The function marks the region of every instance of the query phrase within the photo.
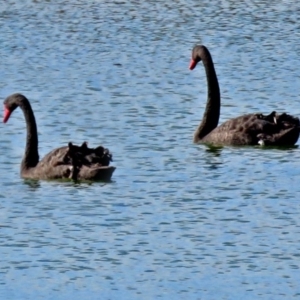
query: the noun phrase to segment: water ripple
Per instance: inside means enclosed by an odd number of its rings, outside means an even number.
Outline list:
[[[220,83],[222,98],[221,121],[248,112],[286,111],[298,115],[299,25],[299,4],[282,1],[270,4],[266,1],[237,2],[154,1],[139,3],[135,1],[100,1],[44,2],[27,0],[22,2],[7,0],[0,9],[2,67],[0,71],[2,99],[14,92],[22,92],[30,99],[37,118],[41,156],[57,146],[88,141],[91,146],[102,144],[112,150],[116,171],[111,183],[86,183],[29,181],[20,179],[19,168],[25,141],[25,125],[21,111],[15,111],[8,124],[3,125],[1,138],[0,239],[1,266],[0,297],[4,299],[99,299],[99,294],[104,299],[239,299],[290,299],[299,297],[299,214],[298,202],[300,170],[297,163],[300,158],[298,146],[288,149],[237,148],[233,147],[215,148],[192,144],[192,135],[202,116],[206,99],[206,81],[201,64],[193,73],[188,70],[191,49],[195,43],[205,43],[212,53]]]

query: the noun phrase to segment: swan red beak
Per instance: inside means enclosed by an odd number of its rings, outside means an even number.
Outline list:
[[[11,111],[5,107],[4,108],[4,114],[3,121],[5,124],[8,120],[11,114]]]
[[[191,59],[189,67],[190,70],[192,70],[196,67],[197,63],[195,60]]]

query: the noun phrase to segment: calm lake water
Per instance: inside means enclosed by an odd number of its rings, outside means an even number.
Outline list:
[[[204,70],[201,64],[192,72],[188,70],[192,47],[197,43],[204,43],[211,51],[219,78],[222,96],[221,121],[246,113],[257,112],[285,111],[300,116],[299,99],[300,74],[300,2],[292,1],[143,1],[52,1],[6,0],[0,6],[0,80],[1,100],[13,92],[23,92],[31,101],[37,119],[41,157],[53,149],[69,142],[80,143],[88,140],[90,147],[102,144],[113,152],[116,169],[111,183],[34,182],[21,180],[19,170],[25,143],[25,122],[20,110],[15,111],[8,124],[1,124],[0,173],[0,299],[93,299],[233,299],[300,299],[300,150],[298,146],[288,149],[264,149],[256,147],[226,147],[215,150],[192,143],[193,132],[201,119],[206,99],[206,83]]]

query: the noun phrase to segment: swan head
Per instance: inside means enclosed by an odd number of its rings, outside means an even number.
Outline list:
[[[197,65],[200,60],[201,62],[201,52],[203,51],[203,47],[205,47],[201,45],[197,45],[193,48],[192,53],[192,57],[189,68],[190,70],[194,70]]]
[[[4,110],[3,121],[5,124],[8,120],[13,111],[25,101],[29,102],[28,101],[27,98],[21,94],[17,93],[9,96],[4,100]]]
[[[195,45],[192,51],[192,55],[189,67],[190,70],[193,70],[196,66],[201,60],[202,55],[203,55],[207,52],[208,52],[207,48],[203,45]]]

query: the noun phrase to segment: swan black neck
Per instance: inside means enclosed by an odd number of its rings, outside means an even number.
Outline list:
[[[207,99],[206,108],[203,117],[202,121],[198,127],[195,133],[194,138],[194,142],[198,142],[211,132],[211,131],[217,127],[219,121],[220,111],[220,91],[217,77],[214,66],[213,61],[210,54],[208,50],[205,46],[196,46],[193,50],[193,54],[192,59],[197,62],[202,60],[206,72],[207,84]]]
[[[34,167],[38,164],[39,160],[38,147],[38,142],[37,127],[35,118],[30,104],[28,100],[26,99],[28,101],[24,101],[20,106],[20,107],[23,111],[26,123],[27,129],[26,146],[25,150],[25,154],[21,165],[22,169],[26,169],[29,168]]]
[[[26,144],[25,149],[25,153],[21,165],[21,172],[36,166],[39,163],[38,145],[37,127],[36,122],[33,111],[29,102],[27,98],[20,94],[13,94],[6,99],[4,103],[8,109],[12,111],[19,106],[23,113],[25,118],[27,130]]]

